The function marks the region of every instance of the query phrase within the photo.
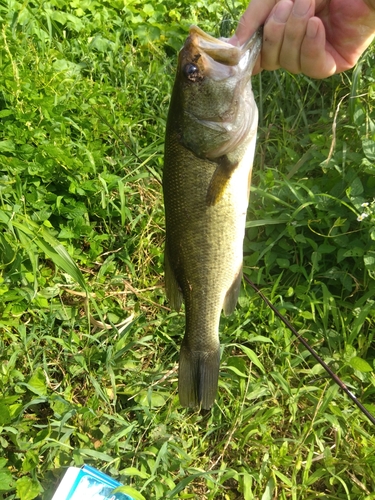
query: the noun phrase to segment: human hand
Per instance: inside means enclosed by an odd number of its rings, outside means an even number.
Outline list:
[[[293,73],[301,73],[314,78],[323,78],[352,68],[373,39],[375,32],[375,0],[252,0],[240,21],[236,33],[230,40],[233,45],[242,44],[263,24],[263,45],[261,53],[253,72],[255,74],[262,69],[273,70],[281,67]]]

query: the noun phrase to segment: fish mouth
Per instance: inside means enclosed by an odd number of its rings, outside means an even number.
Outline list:
[[[199,51],[201,55],[203,53],[214,62],[222,64],[226,66],[233,67],[237,66],[242,71],[246,71],[253,67],[261,49],[262,41],[262,30],[260,29],[246,42],[240,47],[232,45],[225,38],[218,39],[206,33],[198,27],[193,25],[189,31],[189,39],[191,47]],[[211,64],[207,64],[208,70]]]
[[[192,45],[198,48],[213,59],[216,62],[224,64],[228,66],[235,66],[238,64],[241,57],[241,49],[228,43],[224,40],[215,38],[212,36],[206,33],[198,27],[194,25],[190,27],[189,33],[189,37]]]

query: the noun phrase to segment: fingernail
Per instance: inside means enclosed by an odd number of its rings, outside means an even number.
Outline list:
[[[281,23],[285,23],[288,19],[292,9],[293,4],[280,2],[281,3],[278,3],[275,9],[273,16],[276,21]]]
[[[306,32],[306,36],[312,39],[316,37],[318,30],[319,25],[315,22],[311,22],[311,20],[310,20],[307,25]]]
[[[308,12],[310,8],[311,2],[311,0],[296,0],[294,4],[293,10],[293,14],[300,17],[305,16]]]

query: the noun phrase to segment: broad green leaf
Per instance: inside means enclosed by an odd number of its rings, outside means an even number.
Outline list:
[[[254,497],[252,489],[253,489],[253,479],[251,475],[247,472],[245,471],[241,474],[243,474],[243,490],[244,500],[254,500]]]
[[[22,471],[25,472],[29,472],[33,470],[37,467],[39,460],[39,455],[37,451],[29,450],[28,450],[22,463]]]
[[[0,141],[0,152],[13,152],[15,149],[15,144],[13,140],[9,139],[7,140]]]
[[[311,474],[311,475],[307,480],[307,485],[311,486],[312,485],[316,482],[320,480],[321,478],[325,476],[326,472],[324,468],[322,467],[320,468],[319,468]]]
[[[44,396],[47,395],[47,388],[45,375],[42,369],[43,368],[37,368],[36,370],[31,377],[28,382],[28,386],[35,394]]]
[[[9,424],[11,421],[11,417],[8,405],[4,404],[0,399],[0,426],[3,426]]]
[[[254,351],[246,346],[242,345],[238,345],[238,346],[258,368],[264,373],[265,373],[265,369],[263,365],[260,361],[258,357]]]
[[[369,363],[365,360],[357,356],[354,356],[354,357],[350,359],[349,363],[354,369],[364,373],[367,372],[371,372],[374,370],[373,369]]]
[[[2,210],[0,210],[0,222],[6,224],[8,224],[10,219],[9,215]]]
[[[248,366],[246,360],[241,356],[242,357],[237,356],[233,356],[227,359],[227,367],[234,370],[234,372],[238,374],[243,377],[247,377],[248,370]]]
[[[273,344],[273,341],[267,337],[260,335],[254,335],[249,338],[249,342],[256,342],[265,343],[269,343]]]
[[[374,161],[375,159],[375,141],[371,139],[363,139],[362,142],[363,151],[366,156],[369,160]]]
[[[322,414],[324,413],[327,407],[336,396],[339,391],[339,386],[333,383],[327,390],[324,395],[323,398],[323,402],[321,406],[320,410]]]
[[[373,415],[375,415],[375,404],[367,403],[364,404],[364,405],[367,410]]]
[[[229,370],[236,374],[238,376],[243,378],[247,378],[247,375],[242,372],[237,368],[233,366],[228,365],[227,368]]]
[[[266,488],[261,498],[261,500],[272,500],[273,498],[273,494],[275,487],[275,482],[273,478],[270,478],[268,482],[267,483]]]
[[[372,302],[369,302],[363,306],[360,310],[359,314],[355,320],[353,322],[351,326],[351,330],[348,341],[348,346],[352,346],[354,340],[359,334],[364,325],[367,321],[369,316],[370,311],[372,311],[374,306]]]
[[[314,315],[309,311],[302,311],[298,314],[302,317],[306,319],[314,319]]]
[[[343,257],[355,257],[362,256],[364,252],[363,248],[359,247],[355,247],[348,250],[343,253]]]
[[[274,371],[270,374],[274,380],[280,385],[285,393],[291,396],[291,389],[290,385],[285,379],[282,375],[282,374],[276,371]]]
[[[115,494],[118,493],[122,493],[126,495],[128,495],[135,500],[146,500],[146,499],[140,492],[129,486],[121,486],[117,488],[111,493]]]
[[[375,252],[373,251],[369,251],[364,257],[364,263],[367,269],[371,270],[375,270]]]
[[[12,115],[13,113],[13,111],[9,109],[4,109],[0,111],[0,118],[6,117]]]
[[[14,486],[14,481],[11,473],[5,470],[0,470],[0,492],[10,491]]]
[[[144,406],[148,406],[151,408],[157,408],[165,405],[165,398],[160,394],[154,391],[150,392],[151,391],[142,391],[135,399],[140,405]]]
[[[140,477],[143,479],[148,479],[150,475],[134,467],[127,467],[129,468],[125,468],[124,473],[127,476],[125,477],[134,476]]]
[[[108,454],[96,450],[90,449],[83,449],[83,448],[76,451],[80,455],[92,457],[98,460],[101,460],[107,462],[111,462],[113,461],[113,457]]]
[[[285,269],[289,268],[290,264],[290,263],[289,259],[281,258],[277,258],[276,261],[280,268]]]
[[[290,488],[294,487],[293,486],[292,482],[287,476],[276,469],[275,468],[274,473],[277,477],[282,480],[284,484]]]
[[[257,387],[246,395],[246,398],[250,400],[258,399],[268,394],[268,390],[267,388],[258,386],[259,387]]]
[[[280,218],[282,219],[263,219],[250,221],[246,222],[246,227],[248,228],[277,224],[285,224],[291,221],[289,220],[291,219]]]
[[[32,500],[40,494],[42,490],[41,486],[39,482],[28,477],[24,476],[17,480],[16,485],[17,494],[20,500]]]
[[[348,190],[349,196],[355,197],[361,195],[363,192],[363,185],[359,177],[356,177],[352,182]]]
[[[336,251],[336,246],[328,244],[329,243],[324,243],[318,247],[318,252],[322,253],[323,254],[328,254],[333,252]]]

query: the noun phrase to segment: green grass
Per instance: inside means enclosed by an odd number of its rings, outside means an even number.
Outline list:
[[[21,3],[0,1],[0,333],[0,499],[50,499],[66,467],[85,462],[104,470],[148,499],[182,498],[264,500],[375,499],[375,430],[354,404],[346,398],[268,307],[244,282],[236,313],[221,320],[221,338],[223,351],[217,404],[206,416],[179,407],[177,391],[177,364],[184,323],[183,315],[170,311],[163,289],[164,216],[161,183],[165,121],[178,51],[192,22],[216,35],[229,34],[245,5],[220,1],[84,2],[59,0]],[[291,322],[371,412],[375,414],[374,342],[375,324],[375,168],[375,74],[372,47],[353,71],[320,82],[282,72],[263,73],[252,80],[260,112],[259,134],[244,252],[244,271]]]

